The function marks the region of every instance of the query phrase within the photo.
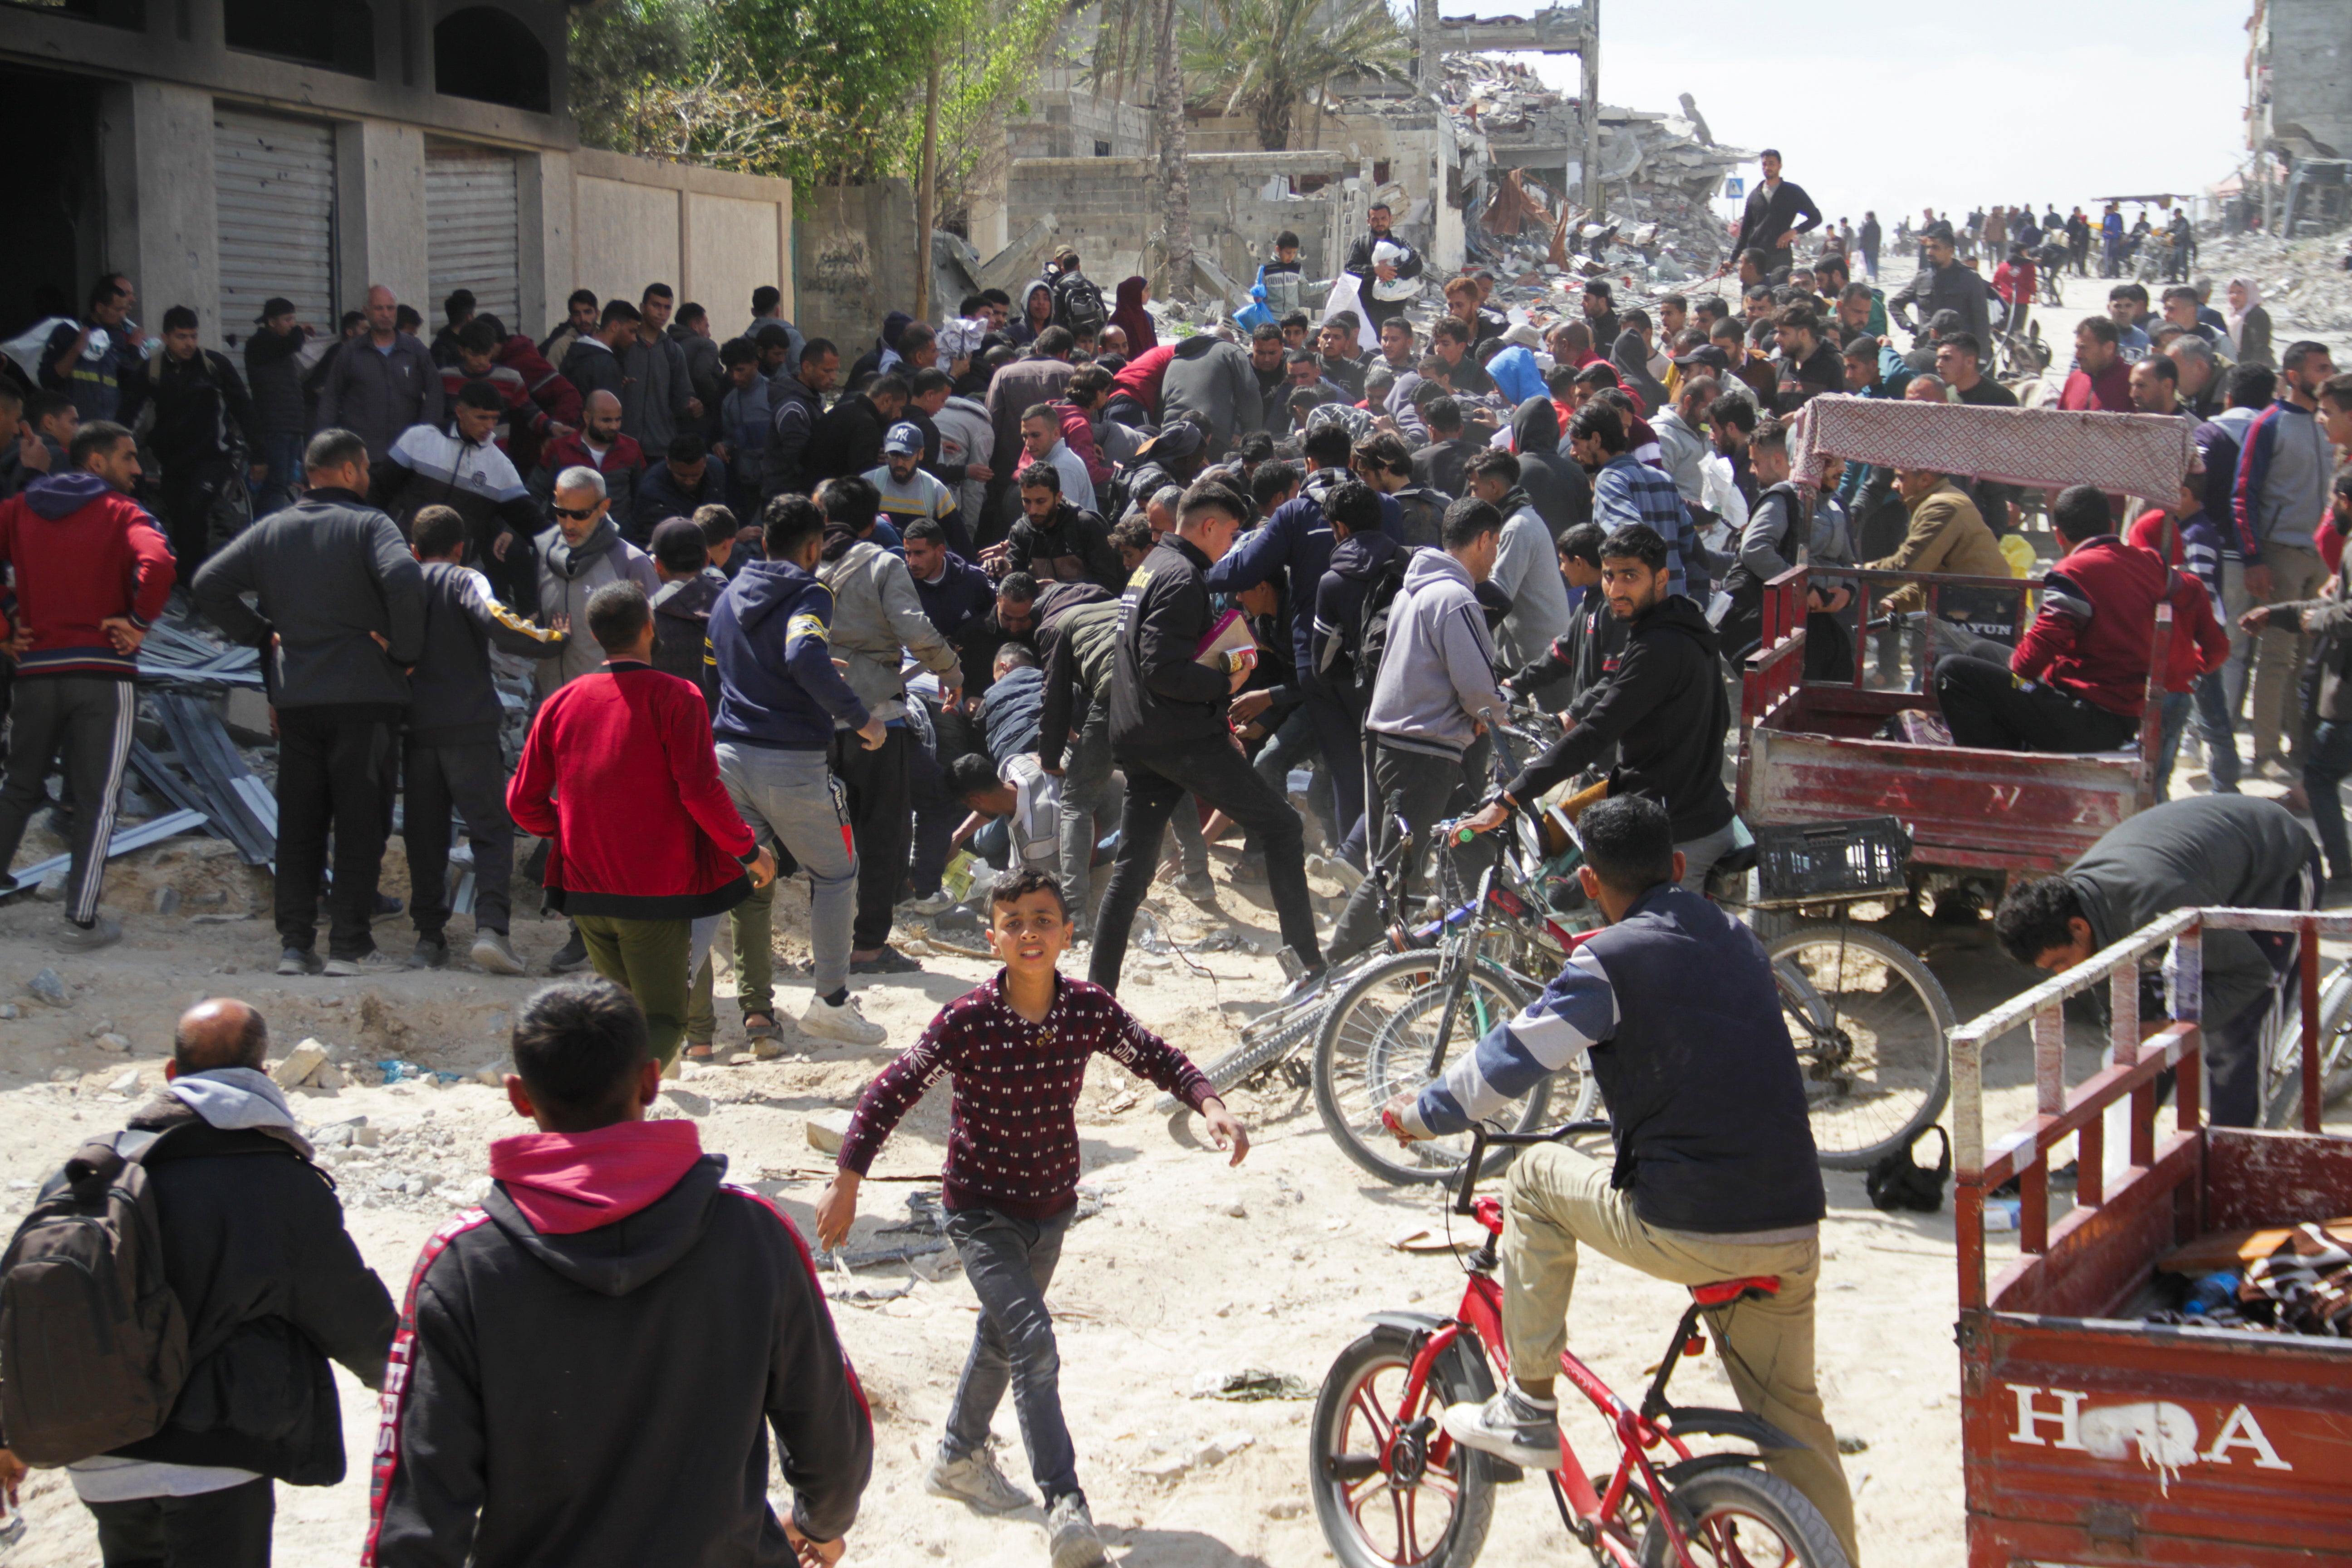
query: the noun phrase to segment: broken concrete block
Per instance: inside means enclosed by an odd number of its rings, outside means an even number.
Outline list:
[[[126,1069],[109,1083],[108,1087],[110,1092],[124,1094],[134,1094],[140,1087],[140,1071],[135,1068]]]
[[[131,1043],[128,1037],[119,1033],[110,1031],[100,1036],[96,1041],[100,1049],[118,1054],[126,1054],[131,1049]]]
[[[298,1044],[271,1071],[272,1079],[283,1088],[296,1088],[310,1082],[328,1061],[328,1051],[316,1038],[306,1038]]]
[[[807,1142],[811,1147],[827,1154],[838,1154],[842,1148],[851,1121],[851,1112],[835,1110],[811,1115],[806,1121]]]
[[[1202,1466],[1215,1465],[1254,1445],[1255,1436],[1248,1432],[1236,1429],[1220,1434],[1205,1440],[1195,1448],[1192,1458],[1195,1463]]]
[[[1193,1461],[1191,1457],[1182,1455],[1169,1455],[1149,1460],[1136,1468],[1139,1473],[1153,1479],[1171,1480],[1180,1478],[1192,1468]]]
[[[324,1090],[336,1090],[344,1086],[345,1079],[340,1068],[331,1060],[321,1064],[312,1076],[311,1086]]]
[[[167,885],[156,889],[152,896],[152,907],[156,914],[169,916],[178,911],[182,902],[182,895],[176,887]]]
[[[68,993],[63,978],[52,968],[44,968],[26,983],[26,988],[32,996],[50,1006],[62,1007],[68,1005]]]

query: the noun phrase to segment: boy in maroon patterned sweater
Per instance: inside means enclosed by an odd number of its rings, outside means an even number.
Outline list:
[[[1237,1166],[1248,1152],[1248,1136],[1192,1061],[1136,1022],[1104,989],[1055,973],[1074,930],[1057,883],[1043,871],[1023,871],[998,878],[991,895],[991,942],[1005,966],[999,975],[942,1009],[922,1037],[864,1090],[816,1215],[819,1241],[838,1247],[850,1231],[860,1182],[892,1129],[942,1073],[955,1078],[950,1136],[942,1180],[949,1230],[982,1312],[926,1489],[997,1512],[1028,1506],[1032,1500],[1001,1475],[990,1452],[991,1420],[1010,1380],[1034,1477],[1043,1493],[1052,1568],[1087,1568],[1105,1560],[1075,1472],[1075,1454],[1058,1399],[1058,1356],[1045,1297],[1076,1205],[1080,1160],[1074,1112],[1090,1056],[1100,1051],[1201,1112],[1215,1142]]]

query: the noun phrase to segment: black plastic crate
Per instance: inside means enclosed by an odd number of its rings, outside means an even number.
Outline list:
[[[1888,816],[1825,823],[1754,827],[1758,855],[1758,905],[1787,905],[1857,898],[1904,890],[1912,839],[1896,818]]]

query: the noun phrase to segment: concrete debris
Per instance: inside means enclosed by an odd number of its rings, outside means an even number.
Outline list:
[[[2226,289],[2229,279],[2243,276],[2255,280],[2271,320],[2273,354],[2297,338],[2333,339],[2340,351],[2352,331],[2352,272],[2344,267],[2352,233],[2339,232],[2285,240],[2263,234],[2220,235],[2215,225],[2200,226],[2190,274],[2214,280],[2213,308],[2228,313]]]
[[[52,968],[44,968],[26,983],[26,989],[34,998],[50,1006],[62,1008],[69,1004],[64,979]]]
[[[108,1088],[110,1092],[126,1095],[133,1094],[139,1089],[142,1075],[137,1068],[127,1068],[109,1083]]]
[[[311,1083],[329,1059],[329,1049],[316,1038],[304,1038],[271,1071],[272,1079],[282,1088],[297,1088]]]
[[[100,1049],[115,1054],[128,1054],[131,1048],[131,1042],[128,1037],[117,1032],[110,1031],[99,1036],[97,1042]]]
[[[811,1147],[824,1153],[838,1155],[849,1129],[851,1112],[835,1110],[811,1115],[806,1121],[806,1139]]]

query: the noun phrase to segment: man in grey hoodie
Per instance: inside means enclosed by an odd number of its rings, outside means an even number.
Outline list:
[[[1479,726],[1500,723],[1507,711],[1495,673],[1496,654],[1475,589],[1492,574],[1499,554],[1503,518],[1494,506],[1471,497],[1453,503],[1445,514],[1439,550],[1414,552],[1390,615],[1388,643],[1373,683],[1365,725],[1370,753],[1373,807],[1381,827],[1378,853],[1385,858],[1407,829],[1423,844],[1436,820],[1469,804],[1487,747]],[[1381,905],[1375,885],[1369,879],[1354,889],[1329,942],[1328,961],[1334,967],[1369,948],[1381,938]],[[1398,863],[1397,907],[1412,908],[1418,848],[1409,848]]]

